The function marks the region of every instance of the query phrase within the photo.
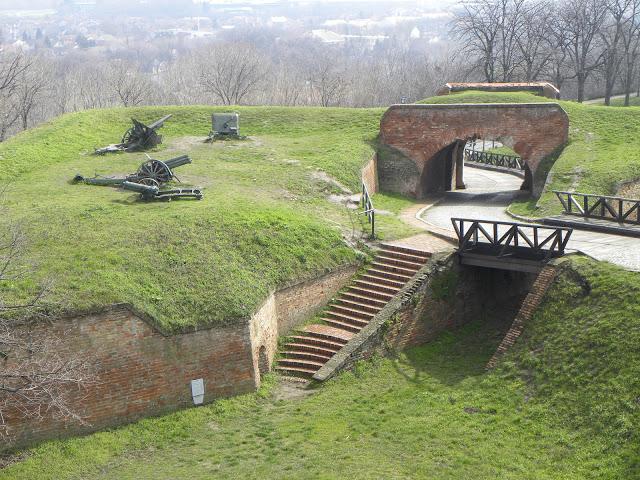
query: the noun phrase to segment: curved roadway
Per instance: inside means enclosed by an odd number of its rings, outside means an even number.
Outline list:
[[[439,202],[423,212],[421,219],[428,224],[454,232],[450,219],[454,217],[472,218],[482,220],[516,221],[506,213],[506,207],[522,193],[519,189],[522,179],[510,174],[471,167],[465,165],[464,180],[467,186],[466,190],[447,192]],[[640,271],[640,238],[636,238],[581,230],[574,230],[568,244],[569,249],[578,250],[596,259],[610,262],[631,270]]]

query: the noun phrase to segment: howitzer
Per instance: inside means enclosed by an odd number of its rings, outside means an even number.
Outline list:
[[[200,201],[203,197],[203,192],[199,189],[174,189],[161,191],[157,186],[150,186],[126,181],[121,184],[123,189],[140,193],[140,198],[144,200],[163,200],[168,201],[179,198],[194,198]]]
[[[170,114],[152,123],[148,126],[135,119],[132,118],[133,126],[124,133],[120,144],[113,144],[95,150],[95,154],[104,154],[110,152],[114,152],[123,151],[128,152],[138,150],[142,150],[155,147],[162,142],[162,136],[158,134],[156,130],[162,127],[165,121],[169,119],[172,115]]]
[[[166,161],[151,159],[141,164],[136,173],[127,176],[123,178],[103,177],[98,176],[91,178],[86,178],[79,174],[74,177],[73,182],[78,183],[82,182],[86,184],[107,186],[114,185],[120,185],[126,181],[145,185],[158,186],[168,182],[174,178],[177,178],[173,172],[173,169],[191,163],[191,158],[187,155],[183,155]]]

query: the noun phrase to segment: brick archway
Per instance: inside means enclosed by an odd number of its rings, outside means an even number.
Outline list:
[[[474,138],[499,141],[511,148],[522,157],[527,166],[527,175],[523,187],[532,191],[535,196],[540,194],[545,180],[539,173],[540,164],[567,143],[569,122],[566,112],[557,103],[534,103],[530,104],[419,104],[391,106],[382,117],[380,132],[380,145],[377,164],[380,189],[421,198],[431,193],[462,186],[462,147],[466,141]]]

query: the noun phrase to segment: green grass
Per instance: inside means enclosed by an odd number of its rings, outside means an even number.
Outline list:
[[[570,118],[570,137],[568,145],[564,148],[550,170],[550,181],[539,200],[518,200],[509,208],[512,212],[524,215],[540,217],[560,212],[561,206],[550,190],[571,190],[584,193],[605,194],[615,194],[619,186],[623,182],[640,178],[640,108],[634,107],[622,108],[580,104],[568,101],[558,101]],[[549,99],[525,93],[495,93],[470,92],[427,99],[422,103],[476,103],[543,102]]]
[[[20,134],[0,146],[0,184],[9,184],[2,223],[9,221],[20,224],[29,242],[24,262],[38,265],[35,278],[6,285],[1,293],[6,301],[25,299],[45,278],[54,281],[54,287],[44,306],[53,312],[95,309],[114,302],[127,302],[154,317],[159,327],[169,332],[200,325],[227,323],[250,315],[272,288],[335,266],[355,262],[356,254],[343,240],[343,236],[359,234],[364,227],[345,207],[327,200],[330,194],[341,194],[341,189],[327,175],[350,190],[358,192],[361,166],[372,156],[382,109],[259,108],[239,107],[242,133],[252,137],[248,140],[210,145],[201,143],[210,129],[211,107],[151,107],[147,108],[98,110],[66,115],[40,127]],[[204,187],[204,201],[176,201],[168,203],[141,203],[135,195],[112,188],[69,184],[76,172],[87,176],[132,173],[145,158],[144,153],[92,156],[93,147],[117,141],[133,117],[149,122],[167,113],[174,114],[161,131],[165,143],[151,155],[164,160],[187,152],[194,162],[175,171],[184,184]],[[382,225],[380,234],[393,237]]]
[[[577,259],[560,275],[560,280],[503,363],[494,372],[486,373],[483,368],[507,327],[480,318],[462,329],[444,334],[428,345],[407,351],[395,359],[373,359],[321,386],[314,395],[300,399],[276,399],[278,389],[273,376],[257,394],[242,396],[77,439],[49,442],[28,452],[29,458],[0,472],[2,480],[36,479],[245,478],[403,479],[408,478],[458,479],[638,479],[639,461],[640,322],[640,275],[590,260]]]

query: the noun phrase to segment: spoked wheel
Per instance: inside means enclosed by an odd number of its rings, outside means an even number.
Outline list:
[[[155,180],[158,184],[167,183],[172,179],[173,175],[169,167],[162,161],[153,159],[155,160],[150,160],[142,164],[137,172],[138,176]]]
[[[155,187],[159,188],[160,187],[160,183],[154,179],[149,177],[145,177],[138,180],[137,183],[141,184],[142,185]]]

